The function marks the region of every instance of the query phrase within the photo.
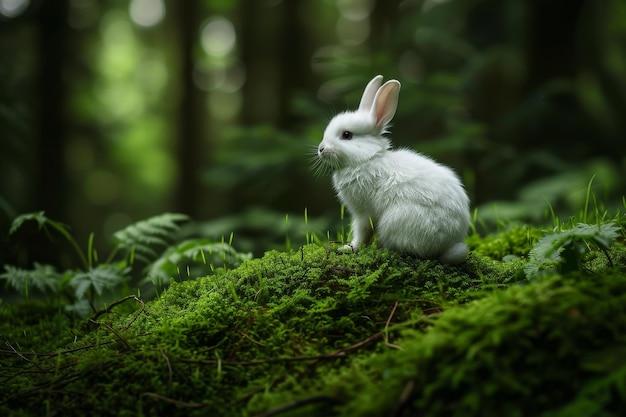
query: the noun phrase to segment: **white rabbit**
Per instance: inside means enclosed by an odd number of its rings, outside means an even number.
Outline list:
[[[381,246],[423,258],[438,259],[443,263],[456,264],[464,262],[469,249],[464,242],[470,219],[467,195],[458,177],[451,169],[408,149],[391,150],[391,143],[384,135],[396,111],[400,85],[397,80],[390,80],[381,86],[383,76],[379,75],[371,80],[365,89],[357,111],[338,114],[331,120],[317,149],[318,161],[333,170],[333,184],[339,199],[351,213],[353,239],[349,245],[355,252],[359,245],[369,243],[375,231]]]

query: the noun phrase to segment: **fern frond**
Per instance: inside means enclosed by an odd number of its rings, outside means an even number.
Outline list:
[[[87,271],[79,271],[69,280],[69,284],[74,290],[75,296],[77,300],[83,299],[88,291],[101,295],[105,290],[114,288],[124,282],[131,269],[127,267],[121,268],[113,264],[102,264]]]
[[[241,253],[236,251],[230,244],[222,242],[217,243],[206,239],[200,239],[196,240],[187,240],[180,243],[169,248],[154,262],[146,268],[146,277],[142,283],[159,282],[157,283],[168,284],[171,278],[177,275],[179,270],[184,269],[192,265],[198,267],[204,266],[206,273],[218,266],[223,266],[229,268],[238,266],[244,261],[252,258],[252,253]]]
[[[580,267],[583,255],[589,250],[587,245],[594,245],[603,252],[607,250],[620,234],[621,228],[612,222],[596,225],[580,223],[570,229],[546,235],[537,242],[529,254],[529,260],[525,268],[527,278],[535,278],[543,273],[560,267],[568,270],[574,270]]]
[[[39,230],[44,230],[48,232],[47,228],[48,226],[60,233],[72,246],[75,251],[80,258],[83,266],[87,269],[89,265],[85,255],[78,245],[76,241],[71,234],[67,225],[50,219],[46,216],[44,211],[25,214],[19,216],[14,219],[10,228],[9,235],[16,233],[26,221],[36,221],[38,225]]]
[[[163,248],[169,245],[171,238],[180,228],[178,223],[189,219],[189,217],[183,214],[173,213],[165,213],[130,225],[123,229],[113,234],[118,243],[118,248],[126,250],[128,255],[133,251],[135,257],[145,262],[149,262],[158,256],[158,254],[155,248]]]
[[[33,220],[37,222],[39,229],[42,229],[48,220],[46,216],[44,211],[39,211],[41,212],[22,214],[15,218],[12,223],[10,228],[9,235],[14,234],[25,222]]]
[[[82,318],[86,317],[91,313],[93,313],[93,309],[91,303],[86,299],[80,299],[70,304],[65,305],[65,310],[69,313],[75,314],[77,316]]]
[[[0,275],[0,279],[4,279],[11,288],[19,292],[29,288],[36,288],[43,293],[50,292],[55,293],[59,292],[62,279],[62,275],[56,271],[54,267],[49,265],[42,265],[35,262],[33,270],[27,270],[7,265],[3,266],[6,272]]]

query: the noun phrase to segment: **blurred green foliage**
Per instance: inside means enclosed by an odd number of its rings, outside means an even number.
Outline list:
[[[64,271],[57,271],[53,265],[42,264],[35,260],[32,268],[25,269],[12,265],[4,265],[0,275],[0,282],[4,282],[3,288],[11,298],[42,299],[73,315],[84,317],[101,309],[107,310],[107,303],[116,300],[121,293],[144,293],[144,297],[151,297],[174,281],[188,279],[193,276],[214,274],[218,268],[235,267],[253,255],[236,252],[229,242],[219,242],[202,239],[188,239],[180,242],[180,223],[189,220],[187,215],[166,213],[134,223],[114,233],[115,245],[106,258],[101,259],[94,245],[94,234],[90,235],[86,250],[82,249],[70,232],[69,227],[47,217],[44,212],[20,215],[13,221],[10,232],[11,236],[19,234],[25,224],[34,222],[41,233],[52,239],[54,234],[62,236],[79,258],[78,265]],[[29,248],[25,247],[21,250],[30,257]]]
[[[325,126],[335,112],[355,107],[364,85],[375,73],[400,80],[403,86],[392,135],[393,144],[413,148],[455,168],[466,185],[481,225],[490,230],[502,220],[550,221],[550,210],[569,214],[581,205],[589,179],[594,176],[593,191],[610,209],[619,206],[625,183],[626,91],[626,8],[622,1],[508,0],[438,1],[430,0],[346,0],[257,2],[126,0],[105,2],[60,0],[52,10],[47,2],[33,2],[12,12],[0,9],[0,228],[7,228],[17,213],[45,210],[55,219],[74,225],[78,241],[85,241],[90,233],[107,236],[133,222],[166,211],[184,212],[201,223],[191,234],[214,230],[222,218],[239,237],[256,255],[285,241],[284,217],[301,218],[303,209],[332,235],[340,226],[340,211],[327,178],[315,178],[308,162]],[[5,242],[1,263],[13,260],[14,242]]]

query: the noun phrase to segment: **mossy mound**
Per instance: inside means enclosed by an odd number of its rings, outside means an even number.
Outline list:
[[[404,330],[395,342],[403,350],[383,352],[379,355],[369,357],[348,369],[343,369],[327,378],[320,390],[331,398],[351,398],[338,407],[338,415],[380,416],[385,415],[456,416],[622,416],[626,402],[626,319],[623,314],[626,303],[626,280],[623,274],[612,273],[597,277],[553,277],[535,285],[517,286],[443,313],[434,325],[423,331],[412,329]]]
[[[131,298],[120,307],[138,306],[131,314],[103,313],[70,329],[59,312],[53,340],[32,339],[32,332],[45,327],[47,320],[0,327],[9,347],[2,353],[0,415],[88,415],[280,416],[471,416],[580,415],[617,416],[626,399],[626,316],[622,312],[626,299],[626,279],[622,274],[624,245],[614,244],[614,268],[609,268],[596,256],[593,274],[552,275],[530,283],[524,278],[523,267],[532,242],[518,228],[500,235],[511,247],[494,249],[493,238],[471,242],[473,250],[465,266],[455,267],[413,258],[370,246],[355,254],[339,254],[334,249],[308,245],[293,253],[269,252],[263,258],[248,261],[236,269],[172,285],[159,299],[144,305]],[[504,251],[517,256],[508,262],[497,260]]]

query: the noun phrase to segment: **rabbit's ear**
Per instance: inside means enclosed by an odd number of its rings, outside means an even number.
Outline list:
[[[372,105],[377,91],[382,83],[383,75],[377,75],[368,83],[363,93],[359,106],[359,111],[368,111],[368,112],[372,109]]]
[[[397,107],[400,87],[400,83],[396,80],[388,80],[383,86],[379,88],[374,98],[371,111],[374,118],[375,124],[378,128],[383,129],[391,121],[395,114]]]

